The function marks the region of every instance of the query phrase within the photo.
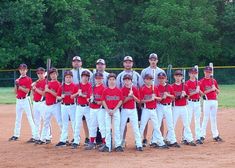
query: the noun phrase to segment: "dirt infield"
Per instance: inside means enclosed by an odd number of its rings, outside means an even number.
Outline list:
[[[179,149],[172,149],[167,150],[153,149],[148,147],[142,152],[135,151],[133,135],[131,129],[128,129],[127,147],[124,153],[101,153],[97,151],[85,151],[82,147],[76,150],[73,150],[69,147],[59,148],[55,148],[55,143],[58,143],[59,135],[58,127],[53,119],[52,126],[53,130],[53,140],[52,144],[40,146],[25,143],[30,137],[30,132],[28,122],[27,123],[25,113],[23,117],[21,136],[20,140],[16,142],[8,142],[8,138],[12,135],[13,131],[15,116],[15,105],[0,105],[0,154],[1,154],[0,161],[0,167],[46,167],[52,167],[56,168],[61,167],[82,167],[80,168],[92,167],[105,168],[112,167],[133,168],[142,167],[146,168],[153,167],[172,167],[170,168],[188,167],[192,168],[197,167],[209,167],[213,168],[230,167],[234,167],[235,163],[235,134],[234,130],[235,122],[235,116],[234,109],[220,109],[218,116],[219,129],[223,138],[226,141],[218,144],[212,141],[210,131],[208,131],[208,137],[205,142],[205,144],[195,147],[183,146]],[[178,140],[180,140],[180,134],[182,129],[182,125],[178,125],[177,134]],[[84,139],[83,134],[81,139]]]

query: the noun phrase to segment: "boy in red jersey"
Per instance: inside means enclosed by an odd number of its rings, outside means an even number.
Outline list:
[[[32,79],[26,75],[28,70],[26,64],[20,64],[19,68],[20,76],[15,82],[15,86],[16,102],[16,114],[15,125],[14,134],[10,139],[9,137],[9,141],[17,141],[20,135],[21,123],[23,111],[25,111],[29,123],[31,128],[32,134],[32,138],[27,142],[31,142],[35,141],[36,135],[34,121],[33,122],[31,107],[29,94],[31,89]]]
[[[180,70],[176,70],[174,74],[175,82],[172,86],[173,87],[175,96],[175,100],[173,110],[173,118],[174,128],[175,128],[179,117],[181,117],[183,122],[183,128],[184,126],[183,133],[183,138],[184,136],[182,143],[186,145],[195,146],[197,145],[193,142],[193,139],[189,123],[187,105],[187,98],[189,94],[187,86],[183,83],[182,82],[183,76],[183,72]]]
[[[186,83],[187,86],[189,91],[188,106],[187,105],[189,114],[188,116],[189,120],[189,125],[191,125],[191,123],[193,115],[194,113],[195,127],[195,134],[196,144],[203,144],[203,143],[200,138],[201,138],[201,126],[200,122],[201,116],[201,112],[200,95],[200,88],[198,79],[196,77],[198,74],[198,70],[194,67],[189,70],[189,76],[190,78]]]
[[[121,146],[120,126],[120,111],[119,109],[123,101],[123,98],[122,91],[116,87],[116,76],[114,73],[110,73],[108,76],[108,88],[105,89],[102,95],[102,103],[105,108],[106,112],[105,117],[106,141],[106,145],[101,148],[100,149],[101,152],[111,152],[112,148],[112,144],[111,139],[112,139],[111,135],[112,121],[114,122],[114,131],[115,151],[118,152],[123,152],[123,148]]]
[[[140,103],[140,97],[139,92],[137,88],[133,86],[132,81],[132,76],[129,74],[125,74],[123,77],[124,85],[122,89],[122,94],[123,92],[124,99],[121,112],[121,138],[125,137],[124,136],[124,133],[128,118],[129,118],[132,126],[135,137],[136,150],[139,151],[143,151],[143,149],[141,141],[141,137],[138,125],[138,119],[137,112],[136,103]],[[126,140],[121,140],[124,141]]]
[[[51,140],[49,139],[47,139],[48,129],[49,131],[50,121],[53,114],[59,126],[60,130],[62,130],[62,123],[60,107],[60,103],[57,102],[57,93],[61,85],[59,81],[57,80],[58,72],[56,68],[51,68],[48,75],[51,79],[45,87],[45,109],[45,120],[43,125],[43,129],[41,135],[40,141],[36,144],[47,144],[51,142]]]
[[[77,100],[77,104],[75,116],[75,120],[74,137],[74,141],[72,144],[72,148],[75,149],[80,145],[80,130],[82,121],[82,117],[85,116],[88,126],[88,131],[90,128],[90,117],[89,100],[92,93],[92,87],[90,83],[89,82],[90,75],[89,71],[85,70],[84,70],[81,75],[82,80],[81,81],[78,86],[78,92],[72,95],[71,97],[72,99],[76,97],[78,97]]]
[[[91,131],[89,133],[90,137],[90,141],[89,145],[84,149],[89,150],[95,149],[95,142],[97,134],[97,128],[98,126],[101,133],[102,141],[102,145],[105,145],[105,110],[102,106],[102,102],[101,99],[104,89],[105,91],[105,85],[104,87],[103,80],[104,78],[103,73],[99,72],[97,72],[94,74],[95,80],[95,85],[93,89],[93,99],[91,99],[90,108],[90,127],[92,128],[88,129]]]
[[[158,122],[158,119],[156,111],[157,105],[157,101],[161,101],[161,98],[158,91],[157,87],[153,86],[152,83],[153,77],[151,74],[147,74],[144,76],[144,80],[145,84],[140,90],[140,95],[141,103],[145,104],[144,105],[144,107],[142,111],[140,127],[140,133],[143,137],[144,131],[144,130],[149,120],[153,121],[152,122],[153,128],[155,133],[153,134],[152,141],[150,145],[150,146],[155,148],[166,149],[168,148],[166,144],[164,143],[162,135],[160,131],[160,124],[162,124]]]
[[[64,74],[64,79],[65,83],[62,84],[57,93],[57,99],[61,100],[61,106],[62,124],[62,130],[60,138],[60,141],[57,145],[56,143],[56,147],[59,147],[66,146],[66,142],[68,137],[68,130],[69,118],[70,118],[72,126],[73,133],[74,133],[75,121],[75,109],[76,111],[75,99],[70,96],[76,93],[78,89],[76,85],[72,82],[73,78],[73,73],[70,71],[65,71]]]
[[[204,115],[202,125],[201,135],[202,134],[201,140],[204,141],[206,136],[206,129],[209,118],[210,117],[211,126],[211,130],[213,138],[213,140],[217,142],[221,142],[222,140],[223,139],[219,136],[219,132],[217,126],[217,117],[218,103],[217,96],[220,92],[217,82],[213,77],[212,70],[213,69],[209,66],[206,66],[204,70],[205,77],[204,78],[200,80],[200,85],[201,91],[205,94],[206,100],[204,100],[203,105],[203,109]]]

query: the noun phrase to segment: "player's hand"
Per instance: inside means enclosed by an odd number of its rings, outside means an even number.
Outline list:
[[[82,90],[80,88],[78,91],[78,95],[81,96],[82,96]]]
[[[184,97],[187,95],[185,91],[182,91],[181,97],[183,98]]]
[[[216,91],[216,89],[215,85],[212,85],[212,89],[211,87],[212,91]]]
[[[49,92],[49,90],[48,85],[45,85],[45,92]]]
[[[128,95],[129,97],[133,97],[133,91],[131,89]]]
[[[154,101],[156,99],[156,95],[154,94],[152,94],[151,101]]]
[[[195,91],[197,93],[201,92],[200,91],[200,87],[198,85]]]
[[[113,111],[111,110],[109,110],[108,113],[110,116],[113,116]]]
[[[61,97],[62,99],[65,98],[65,94],[62,94]]]

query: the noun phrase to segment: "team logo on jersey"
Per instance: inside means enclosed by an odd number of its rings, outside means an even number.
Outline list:
[[[148,95],[146,95],[144,96],[144,100],[148,100],[152,98],[152,94]]]
[[[174,92],[176,97],[179,96],[181,96],[182,92],[181,91],[179,92],[176,91]]]
[[[121,98],[118,96],[106,96],[106,99],[110,101],[113,100],[119,100]]]

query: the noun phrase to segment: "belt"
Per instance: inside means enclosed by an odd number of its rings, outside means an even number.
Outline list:
[[[34,102],[43,102],[41,100],[37,101],[34,100]]]
[[[100,108],[105,109],[105,107],[103,106]]]
[[[51,104],[45,104],[48,106],[53,105],[58,103],[56,102]]]
[[[62,105],[66,105],[67,106],[76,104],[74,103],[62,103]]]
[[[157,108],[147,108],[145,109],[151,110],[155,110]]]
[[[19,99],[25,99],[27,97],[19,97],[21,98],[16,98]]]
[[[195,102],[199,102],[201,100],[199,99],[189,99],[189,101]]]
[[[162,104],[161,102],[161,105],[168,106],[166,105],[171,105],[171,103]]]
[[[82,104],[84,105],[78,104],[79,106],[84,107],[88,106],[88,104]]]

